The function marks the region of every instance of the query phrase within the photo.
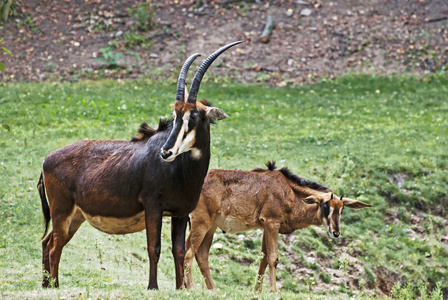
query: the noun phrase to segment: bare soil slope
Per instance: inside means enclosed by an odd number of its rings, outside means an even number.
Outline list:
[[[224,55],[209,73],[228,76],[233,80],[245,82],[259,82],[281,86],[305,82],[311,82],[320,77],[330,78],[348,72],[382,74],[395,74],[408,73],[421,74],[438,71],[448,66],[448,2],[443,0],[416,0],[394,1],[385,0],[309,1],[194,1],[190,0],[152,1],[150,13],[151,17],[144,16],[144,1],[93,1],[89,0],[55,1],[23,1],[0,34],[1,44],[12,52],[12,57],[0,51],[0,60],[4,62],[7,68],[6,74],[0,74],[0,80],[5,81],[75,80],[81,78],[133,78],[152,77],[160,79],[175,78],[179,66],[188,55],[199,51],[204,57],[227,42],[244,39],[246,43],[232,50],[230,54]],[[276,25],[268,44],[261,43],[259,38],[268,15],[274,18]],[[155,26],[151,27],[145,21],[151,21]]]

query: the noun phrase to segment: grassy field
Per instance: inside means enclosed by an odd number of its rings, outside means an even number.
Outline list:
[[[346,210],[342,218],[342,236],[339,240],[329,239],[323,230],[313,227],[298,231],[288,240],[280,239],[279,294],[270,296],[266,279],[261,294],[252,292],[260,255],[261,234],[255,231],[240,235],[225,235],[219,232],[214,240],[224,245],[211,251],[212,275],[219,290],[210,292],[205,290],[203,284],[193,291],[174,291],[174,265],[171,254],[169,219],[164,220],[162,250],[159,266],[159,291],[147,291],[148,275],[148,262],[144,232],[122,236],[105,235],[85,223],[64,249],[60,266],[60,290],[45,290],[41,288],[41,249],[40,238],[43,232],[43,220],[36,186],[43,160],[49,152],[79,139],[130,139],[143,121],[156,127],[159,117],[169,117],[175,93],[175,84],[144,82],[104,82],[9,84],[0,85],[0,298],[74,299],[93,298],[136,299],[146,297],[156,299],[281,299],[370,298],[383,285],[401,282],[402,288],[397,285],[391,295],[395,298],[412,299],[427,292],[435,299],[442,299],[441,292],[448,293],[448,248],[447,244],[448,194],[448,78],[444,74],[420,79],[409,77],[360,77],[350,76],[301,87],[274,88],[251,85],[204,82],[199,95],[225,111],[231,118],[218,122],[212,129],[212,156],[210,168],[229,168],[250,169],[263,166],[266,161],[275,160],[279,166],[287,166],[298,175],[328,186],[337,193],[372,204],[373,208],[357,211]],[[334,277],[332,271],[357,279],[355,286]],[[309,276],[299,276],[298,268],[309,269]],[[197,267],[195,273],[196,283],[203,283]],[[318,258],[314,262],[308,259],[310,252]],[[382,283],[385,277],[391,282]]]

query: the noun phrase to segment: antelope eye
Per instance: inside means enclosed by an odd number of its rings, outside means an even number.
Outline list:
[[[192,111],[189,118],[188,125],[189,131],[190,131],[196,126],[197,120],[199,115],[197,111]]]
[[[323,206],[323,213],[326,218],[329,214],[329,207],[328,202],[325,202]]]
[[[198,117],[198,112],[196,111],[192,111],[190,115],[190,120],[196,120]]]

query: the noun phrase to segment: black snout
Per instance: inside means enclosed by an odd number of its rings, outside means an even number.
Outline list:
[[[340,233],[335,231],[334,230],[333,235],[334,237],[338,238],[340,235]]]
[[[162,149],[161,156],[163,159],[166,159],[172,155],[172,152],[171,151],[165,152],[164,153]]]

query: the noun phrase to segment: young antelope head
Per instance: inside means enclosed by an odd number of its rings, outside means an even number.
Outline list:
[[[161,149],[161,158],[170,163],[180,154],[190,151],[193,159],[199,159],[202,155],[200,147],[197,147],[198,139],[203,138],[197,135],[203,125],[209,125],[210,120],[219,120],[227,118],[229,116],[216,107],[210,107],[204,102],[196,102],[198,92],[201,81],[206,71],[217,57],[226,50],[233,46],[243,42],[244,41],[238,41],[225,46],[219,49],[209,56],[202,64],[195,75],[191,87],[190,92],[187,91],[185,80],[189,68],[195,59],[200,55],[195,53],[185,61],[180,73],[177,85],[176,101],[174,106],[173,119],[173,127],[167,140]]]
[[[340,227],[340,219],[343,211],[345,207],[356,209],[360,209],[364,208],[371,207],[371,205],[354,199],[348,198],[344,198],[342,194],[339,198],[332,193],[326,199],[318,197],[314,195],[305,198],[303,201],[308,204],[319,204],[319,211],[318,213],[322,222],[325,226],[327,230],[330,237],[338,238],[341,234]]]

